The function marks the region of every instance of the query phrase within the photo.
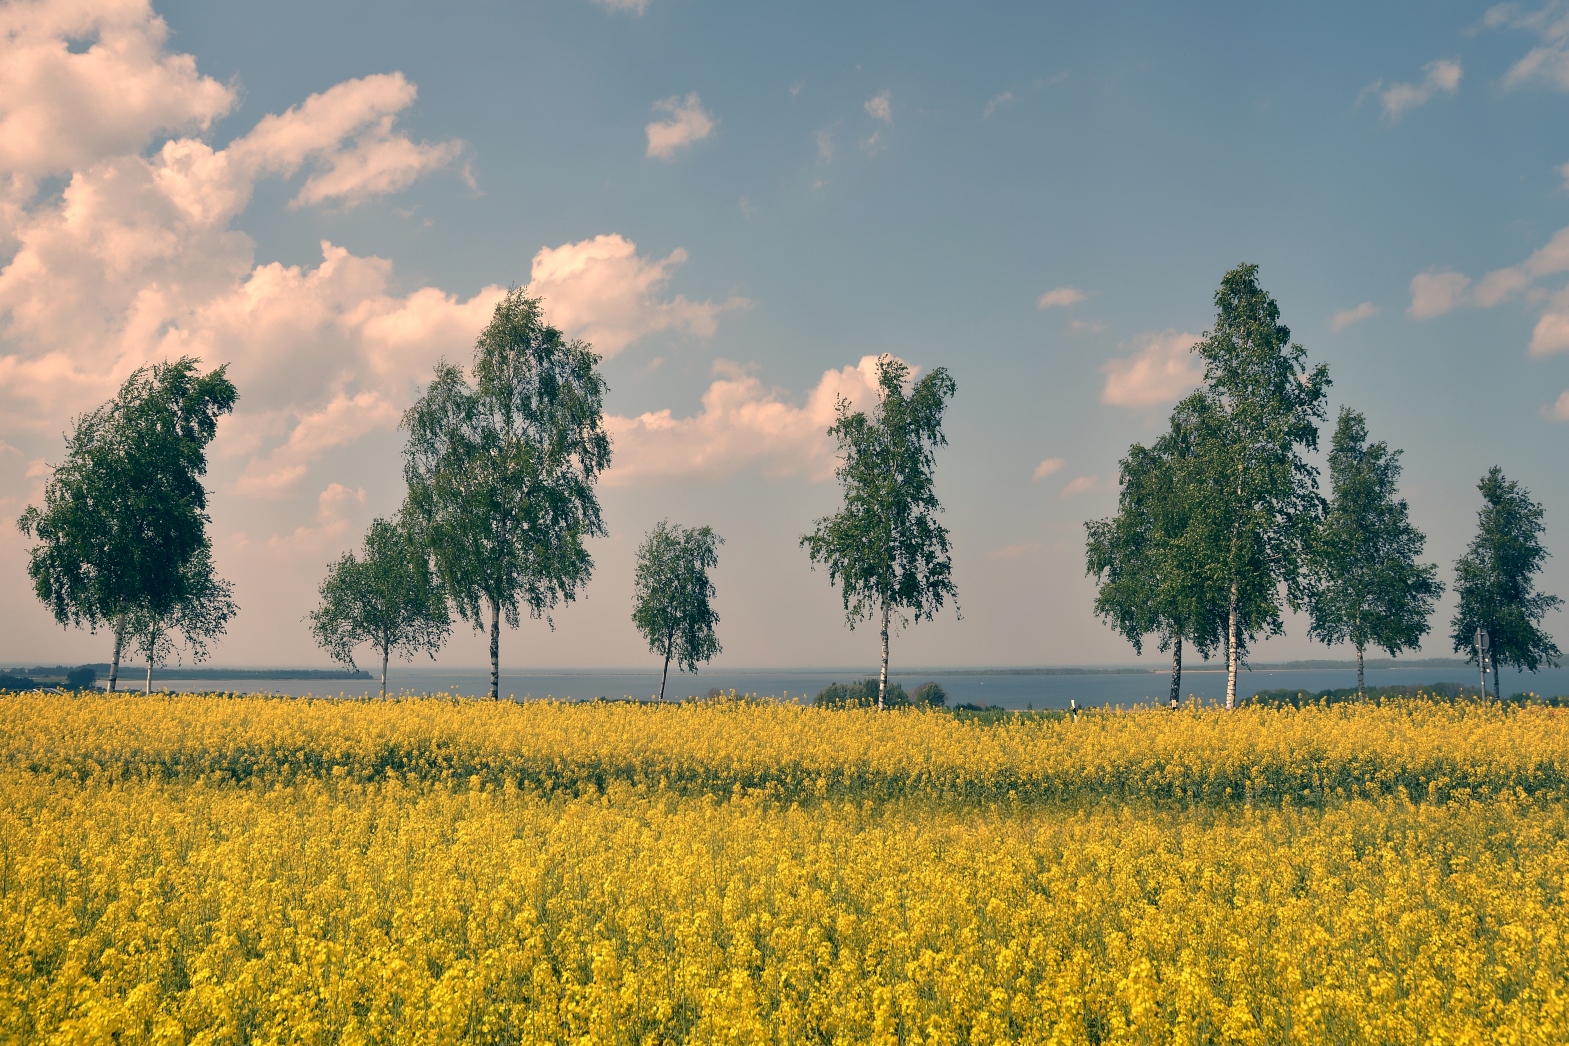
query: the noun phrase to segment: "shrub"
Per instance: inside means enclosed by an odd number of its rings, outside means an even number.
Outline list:
[[[868,678],[851,684],[832,683],[817,694],[814,703],[819,706],[836,708],[853,707],[873,707],[877,706],[878,679]],[[912,702],[900,683],[889,681],[885,696],[885,708],[908,707]]]

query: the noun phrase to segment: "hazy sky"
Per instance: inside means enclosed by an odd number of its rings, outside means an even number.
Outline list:
[[[1365,410],[1372,436],[1405,449],[1405,492],[1445,580],[1475,526],[1477,478],[1495,462],[1546,503],[1551,560],[1544,587],[1569,596],[1569,136],[1569,5],[1387,4],[741,4],[678,0],[618,0],[444,4],[66,1],[0,5],[0,661],[107,660],[109,640],[59,628],[26,590],[24,543],[12,522],[40,492],[72,418],[106,399],[135,366],[185,353],[229,366],[242,398],[211,451],[215,559],[243,608],[214,657],[224,665],[324,664],[303,623],[326,565],[402,500],[400,418],[439,357],[465,361],[500,292],[527,283],[557,323],[604,355],[616,460],[601,489],[610,538],[594,542],[595,577],[577,603],[502,638],[508,666],[630,666],[651,660],[629,622],[633,551],[656,520],[713,525],[726,539],[717,576],[723,652],[715,666],[871,664],[876,632],[848,630],[826,574],[812,571],[796,539],[837,501],[826,429],[837,394],[865,402],[869,361],[881,352],[952,372],[958,386],[938,467],[962,610],[895,639],[896,665],[1124,663],[1130,648],[1090,614],[1092,585],[1083,575],[1083,521],[1115,509],[1117,462],[1131,442],[1151,440],[1198,373],[1187,348],[1212,320],[1214,286],[1232,264],[1253,260],[1310,360],[1329,363],[1333,403]],[[1295,619],[1258,657],[1329,656]],[[482,663],[484,641],[462,628],[442,658],[450,666]],[[1448,653],[1446,598],[1424,652]]]

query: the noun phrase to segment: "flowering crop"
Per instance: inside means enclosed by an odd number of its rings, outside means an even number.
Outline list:
[[[759,702],[653,707],[412,700],[378,703],[198,697],[19,697],[0,699],[0,1041],[163,1042],[1542,1042],[1569,1041],[1569,796],[1565,795],[1566,720],[1542,710],[1505,711],[1424,704],[1274,711],[1145,711],[978,726],[936,713],[832,712]]]

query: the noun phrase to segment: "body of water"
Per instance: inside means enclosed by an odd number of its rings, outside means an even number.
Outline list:
[[[931,680],[946,690],[949,704],[970,703],[1012,708],[1061,709],[1074,700],[1080,707],[1165,702],[1169,693],[1169,671],[1134,671],[1088,674],[992,673],[940,669],[895,671],[890,676],[908,690]],[[519,699],[653,698],[659,690],[658,670],[547,670],[523,672],[503,670],[500,679],[501,694]],[[874,677],[876,673],[837,669],[739,669],[670,676],[666,699],[703,695],[713,688],[770,697],[808,700],[830,683]],[[358,696],[377,693],[377,682],[249,678],[239,679],[159,680],[155,673],[154,689],[270,692],[287,695]],[[449,693],[479,697],[489,692],[488,669],[405,668],[389,672],[389,690],[395,693]],[[1312,691],[1355,686],[1356,670],[1316,668],[1243,672],[1239,675],[1238,692],[1243,698],[1262,690],[1288,688]],[[1476,686],[1478,679],[1474,666],[1371,669],[1366,674],[1366,686],[1410,686],[1444,682]],[[1505,670],[1501,679],[1505,695],[1528,690],[1546,696],[1569,695],[1569,669],[1550,669],[1534,675]],[[1224,671],[1207,668],[1183,673],[1182,694],[1209,700],[1224,700],[1226,677]],[[127,689],[139,688],[140,680],[121,680]]]

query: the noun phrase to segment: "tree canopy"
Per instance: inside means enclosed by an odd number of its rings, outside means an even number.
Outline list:
[[[1169,430],[1150,447],[1134,444],[1120,465],[1121,488],[1118,511],[1114,517],[1086,522],[1086,567],[1099,584],[1094,609],[1141,653],[1144,636],[1157,633],[1161,650],[1171,649],[1173,656],[1171,698],[1179,699],[1183,644],[1186,639],[1206,659],[1220,644],[1225,625],[1224,598],[1205,562],[1201,528],[1193,523],[1200,501],[1209,493],[1194,465],[1195,448],[1203,437],[1209,403],[1201,394],[1180,402],[1171,417]]]
[[[716,591],[707,571],[717,567],[717,546],[724,541],[707,526],[688,529],[662,520],[646,537],[638,551],[634,580],[633,622],[649,644],[651,651],[664,657],[659,700],[664,700],[669,665],[674,658],[679,670],[696,672],[698,664],[705,663],[722,650],[715,630],[720,618],[712,604]]]
[[[393,652],[408,660],[423,651],[433,658],[449,636],[451,625],[445,593],[430,567],[428,554],[413,541],[405,530],[385,519],[374,519],[365,536],[360,557],[347,551],[329,569],[319,588],[320,604],[309,616],[315,640],[333,659],[354,668],[353,650],[369,642],[381,658],[380,692],[386,696],[388,659]]]
[[[429,387],[405,415],[405,476],[409,488],[404,514],[429,554],[444,588],[461,617],[477,629],[490,629],[491,697],[499,697],[499,639],[501,618],[516,629],[524,608],[534,618],[544,617],[563,600],[570,602],[589,579],[593,564],[584,539],[606,534],[594,485],[611,460],[610,440],[603,423],[604,381],[596,368],[600,358],[582,341],[570,340],[543,320],[540,301],[515,288],[500,301],[474,349],[471,377],[442,360]]]
[[[1540,540],[1545,527],[1543,509],[1518,482],[1506,479],[1498,466],[1493,466],[1477,485],[1484,501],[1478,516],[1478,530],[1464,555],[1455,564],[1455,589],[1459,602],[1451,627],[1452,648],[1474,661],[1478,657],[1474,642],[1477,628],[1486,630],[1491,638],[1495,694],[1499,694],[1499,669],[1504,663],[1532,673],[1544,666],[1557,667],[1561,651],[1540,625],[1546,614],[1562,605],[1560,597],[1535,591],[1535,579],[1549,554]]]
[[[135,370],[113,400],[79,419],[67,440],[65,460],[52,471],[41,510],[30,505],[18,522],[20,531],[37,542],[28,552],[28,569],[36,594],[63,626],[112,627],[116,641],[108,685],[115,688],[127,614],[134,611],[160,619],[170,616],[185,594],[193,557],[210,548],[207,537],[206,447],[216,435],[218,418],[232,410],[238,395],[223,366],[201,375],[195,359],[188,357]]]
[[[885,706],[890,620],[929,619],[957,592],[953,582],[948,531],[936,521],[941,507],[934,490],[935,449],[947,444],[942,429],[943,414],[957,387],[945,368],[938,368],[905,388],[912,374],[907,363],[887,355],[878,360],[879,403],[871,414],[852,410],[849,401],[839,400],[836,423],[827,431],[836,438],[842,462],[836,471],[845,499],[841,511],[816,521],[815,530],[799,539],[814,564],[826,564],[831,582],[839,584],[849,627],[868,617],[880,616],[882,644],[879,707]]]
[[[1419,563],[1426,537],[1410,523],[1407,502],[1398,495],[1401,452],[1381,441],[1368,445],[1365,416],[1348,408],[1341,409],[1329,456],[1331,497],[1326,514],[1311,543],[1307,605],[1311,619],[1309,633],[1327,644],[1351,642],[1357,651],[1359,694],[1364,688],[1364,650],[1369,644],[1381,647],[1393,657],[1405,649],[1418,647],[1429,628],[1429,617],[1443,589],[1435,566]]]

